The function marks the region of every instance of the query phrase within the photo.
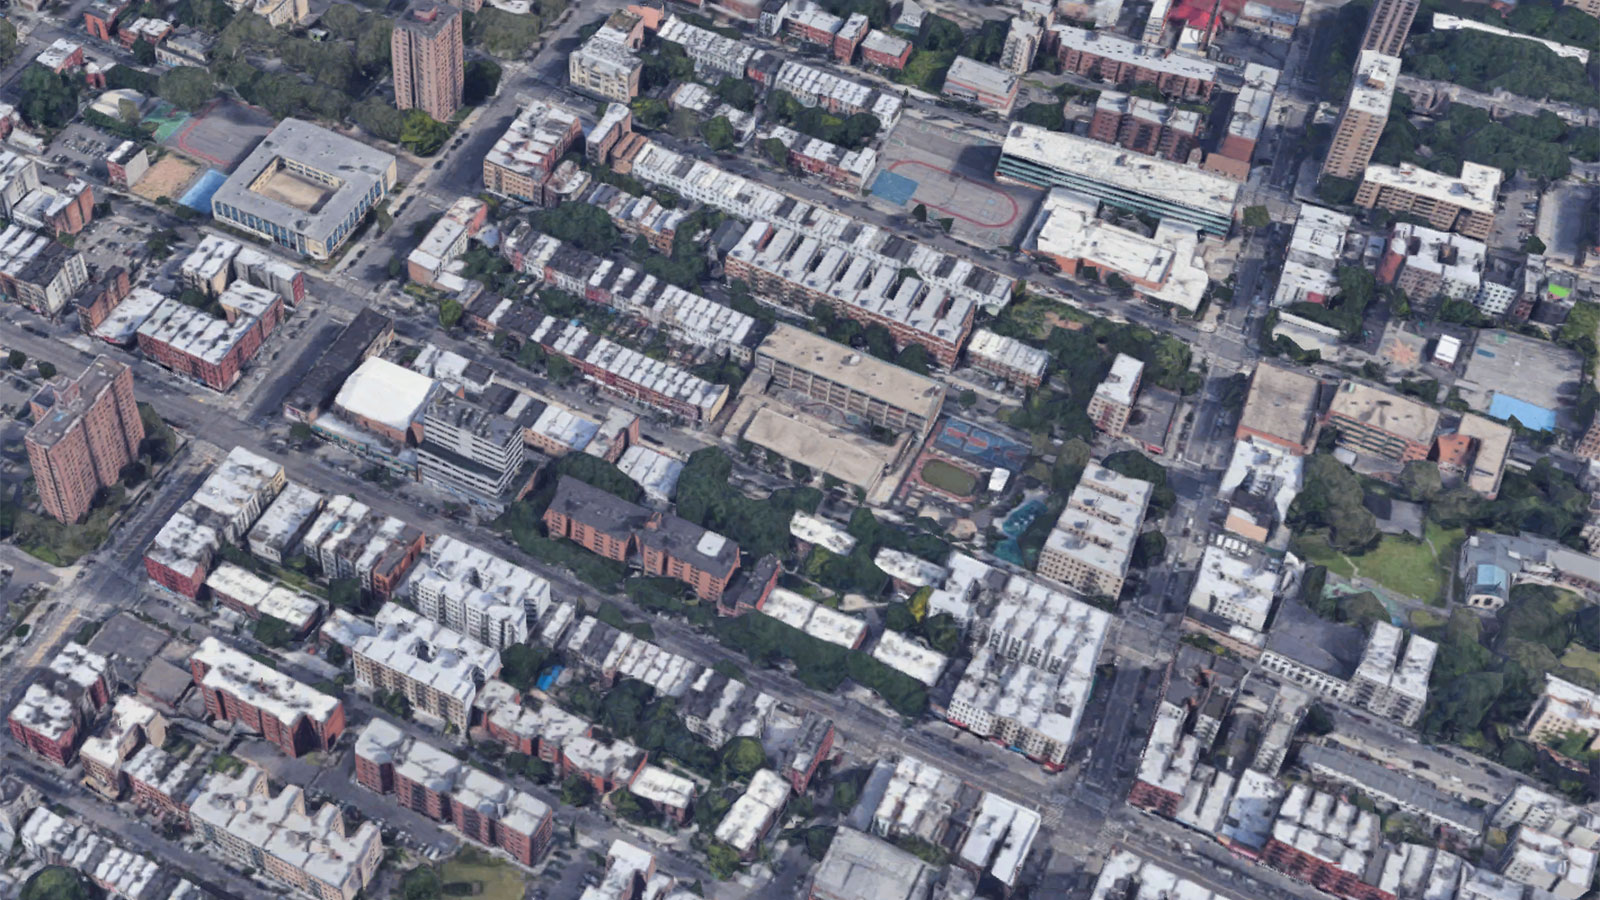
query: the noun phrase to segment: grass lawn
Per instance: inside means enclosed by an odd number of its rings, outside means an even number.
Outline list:
[[[481,882],[483,886],[482,892],[474,895],[485,900],[522,900],[526,890],[523,877],[516,868],[502,860],[475,852],[470,854],[463,852],[443,864],[441,876],[445,886],[458,882],[468,883]]]
[[[942,460],[934,459],[926,462],[920,472],[921,480],[938,489],[957,496],[970,496],[976,488],[977,480],[973,474]]]
[[[1570,644],[1560,659],[1562,665],[1573,668],[1587,669],[1600,678],[1600,653],[1595,652],[1576,644]]]
[[[1410,626],[1415,629],[1422,629],[1435,628],[1446,624],[1447,620],[1445,616],[1427,609],[1418,608],[1411,611],[1409,617]]]
[[[1425,541],[1419,542],[1408,537],[1385,535],[1373,550],[1358,556],[1350,556],[1331,549],[1322,534],[1303,535],[1295,542],[1295,549],[1314,564],[1326,566],[1329,572],[1348,578],[1360,577],[1378,584],[1392,591],[1432,603],[1441,603],[1453,570],[1464,533],[1461,529],[1445,530],[1430,522],[1425,525]]]

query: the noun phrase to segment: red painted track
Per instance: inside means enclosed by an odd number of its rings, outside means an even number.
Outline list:
[[[1016,201],[1004,192],[952,171],[917,160],[901,160],[889,165],[889,171],[893,172],[904,166],[919,166],[949,176],[960,179],[976,187],[1002,197],[1010,207],[1010,214],[1003,222],[987,222],[976,219],[960,212],[931,204],[925,204],[930,209],[979,227],[988,228],[1003,228],[1012,225],[1021,213]]]

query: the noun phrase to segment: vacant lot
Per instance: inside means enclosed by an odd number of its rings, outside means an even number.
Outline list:
[[[133,189],[134,193],[153,201],[166,197],[175,200],[182,196],[186,188],[199,170],[199,167],[174,155],[167,155],[153,165]]]
[[[1386,535],[1372,551],[1358,556],[1352,556],[1333,550],[1321,534],[1304,535],[1295,542],[1295,550],[1312,562],[1326,567],[1330,572],[1346,578],[1362,578],[1395,592],[1440,606],[1448,599],[1445,595],[1464,534],[1461,529],[1445,530],[1430,522],[1425,527],[1425,539],[1419,542],[1409,537]]]
[[[522,900],[525,893],[524,881],[519,871],[506,862],[475,852],[464,851],[456,857],[444,863],[441,872],[446,896],[454,896],[450,886],[456,883],[481,884],[481,891],[474,890],[471,895],[482,900]]]

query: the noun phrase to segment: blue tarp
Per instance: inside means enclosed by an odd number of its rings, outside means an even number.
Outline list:
[[[544,691],[548,691],[552,684],[557,680],[564,669],[563,666],[558,665],[553,667],[541,676],[536,683],[539,690]]]
[[[1489,416],[1502,421],[1508,421],[1514,417],[1524,428],[1540,431],[1550,431],[1556,427],[1556,413],[1552,411],[1520,399],[1496,392],[1493,397],[1489,410]]]

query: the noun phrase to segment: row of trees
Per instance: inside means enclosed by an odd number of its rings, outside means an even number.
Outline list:
[[[1461,104],[1451,104],[1444,115],[1419,127],[1409,120],[1410,102],[1398,93],[1373,161],[1389,165],[1409,163],[1454,176],[1459,175],[1463,159],[1500,168],[1509,176],[1520,169],[1532,177],[1558,181],[1571,173],[1571,156],[1589,162],[1600,161],[1600,129],[1590,126],[1572,127],[1552,112],[1542,111],[1536,116],[1515,115],[1496,120],[1485,110]]]
[[[899,714],[910,717],[920,716],[926,709],[926,691],[921,683],[883,664],[864,651],[850,649],[818,639],[766,615],[747,615],[741,617],[717,620],[713,633],[724,645],[742,652],[758,665],[772,666],[785,659],[794,664],[796,677],[809,688],[830,693],[837,692],[847,679],[876,693]]]
[[[1423,78],[1450,82],[1477,91],[1489,93],[1502,89],[1527,97],[1574,103],[1586,107],[1600,105],[1600,94],[1590,85],[1583,65],[1574,59],[1561,57],[1542,45],[1535,42],[1477,31],[1434,31],[1412,37],[1404,62],[1404,70]]]
[[[732,461],[720,447],[707,447],[691,455],[679,477],[676,499],[676,515],[695,524],[736,540],[745,552],[757,557],[769,554],[782,555],[790,543],[789,522],[797,509],[813,513],[821,499],[821,492],[808,486],[776,490],[765,500],[750,499],[731,483]]]

